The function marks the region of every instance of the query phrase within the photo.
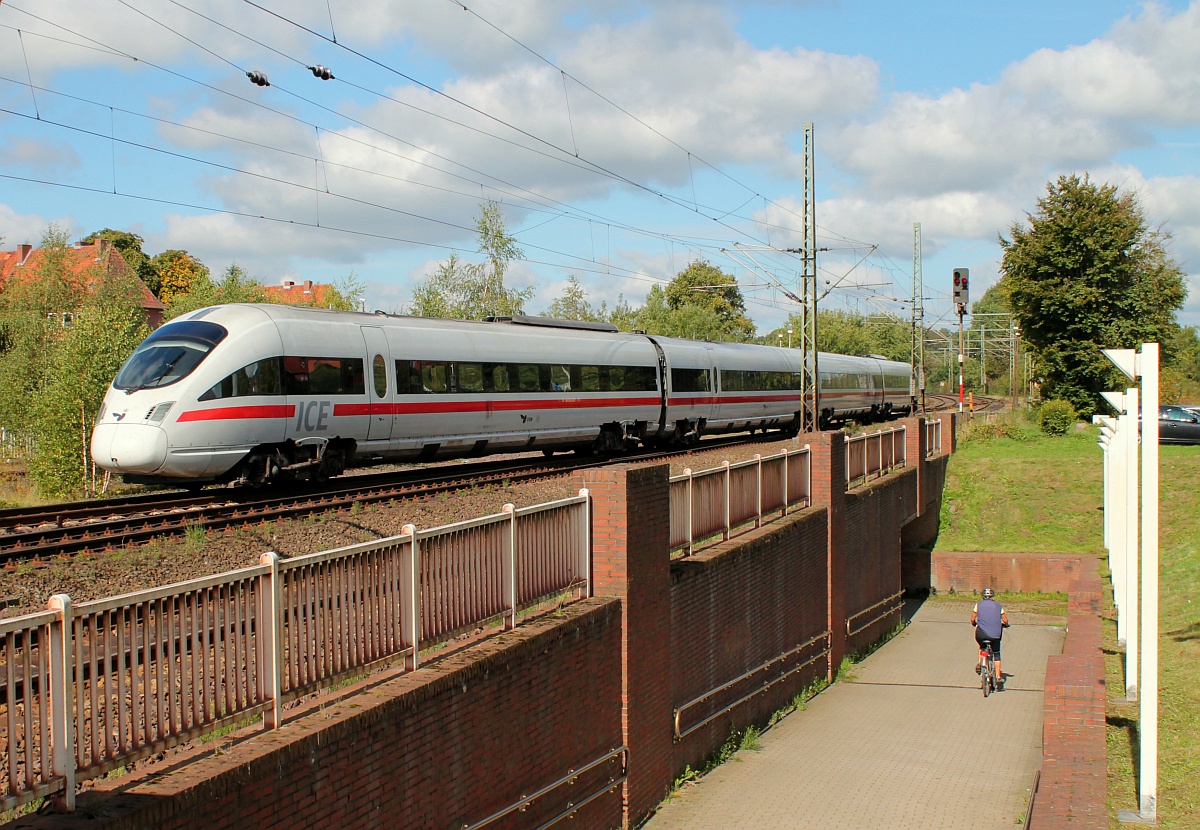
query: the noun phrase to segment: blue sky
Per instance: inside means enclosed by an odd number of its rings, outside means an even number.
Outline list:
[[[331,282],[352,272],[366,285],[366,307],[402,312],[416,283],[453,252],[476,259],[471,227],[482,198],[496,198],[527,256],[511,270],[511,283],[535,288],[529,311],[543,311],[573,273],[595,303],[623,297],[634,304],[696,257],[737,275],[761,333],[779,325],[794,307],[775,282],[795,292],[800,261],[777,250],[801,245],[802,125],[814,123],[818,237],[825,306],[908,316],[915,223],[921,223],[928,320],[948,315],[951,268],[970,266],[975,298],[996,279],[1001,252],[997,242],[1061,173],[1078,172],[1137,192],[1151,224],[1164,227],[1193,288],[1180,322],[1200,325],[1200,3],[1091,0],[965,4],[958,2],[633,2],[629,0],[355,0],[208,0],[185,3],[168,0],[3,0],[0,20],[0,247],[38,241],[51,222],[78,237],[104,226],[134,231],[146,238],[146,251],[185,248],[218,272],[235,261],[268,285],[287,279]],[[319,81],[305,67],[330,66],[336,79]],[[266,72],[272,87],[253,86],[244,72]]]

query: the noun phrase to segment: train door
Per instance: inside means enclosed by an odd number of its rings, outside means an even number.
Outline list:
[[[361,330],[366,345],[367,365],[367,393],[369,401],[369,422],[367,438],[368,442],[385,442],[390,441],[394,416],[393,397],[395,393],[393,376],[389,368],[392,364],[389,346],[383,328],[362,326]]]

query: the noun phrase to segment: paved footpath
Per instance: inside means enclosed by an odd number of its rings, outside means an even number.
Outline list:
[[[805,711],[790,714],[761,738],[761,751],[743,751],[664,805],[643,830],[728,830],[732,828],[789,828],[821,830],[1001,830],[1022,826],[1034,775],[1041,763],[1042,690],[1047,656],[1062,652],[1063,628],[1047,625],[1045,619],[1014,615],[1003,646],[1006,691],[984,698],[973,670],[975,655],[968,610],[921,606],[904,632],[855,667],[853,681],[838,683],[812,700]]]

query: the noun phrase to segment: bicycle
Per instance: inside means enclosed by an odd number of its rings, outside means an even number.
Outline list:
[[[991,641],[985,641],[981,646],[980,653],[983,658],[983,664],[980,672],[981,680],[981,686],[984,697],[988,697],[992,691],[996,691],[997,679],[995,675],[995,664]]]

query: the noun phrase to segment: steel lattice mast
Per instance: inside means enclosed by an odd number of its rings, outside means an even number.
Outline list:
[[[803,387],[804,393],[803,432],[814,432],[818,430],[820,409],[818,377],[819,379],[817,336],[817,260],[815,201],[814,145],[813,123],[805,123],[803,128],[805,165],[804,176],[804,232],[802,282],[804,303],[802,307],[803,319],[800,335],[800,344],[804,368]]]

